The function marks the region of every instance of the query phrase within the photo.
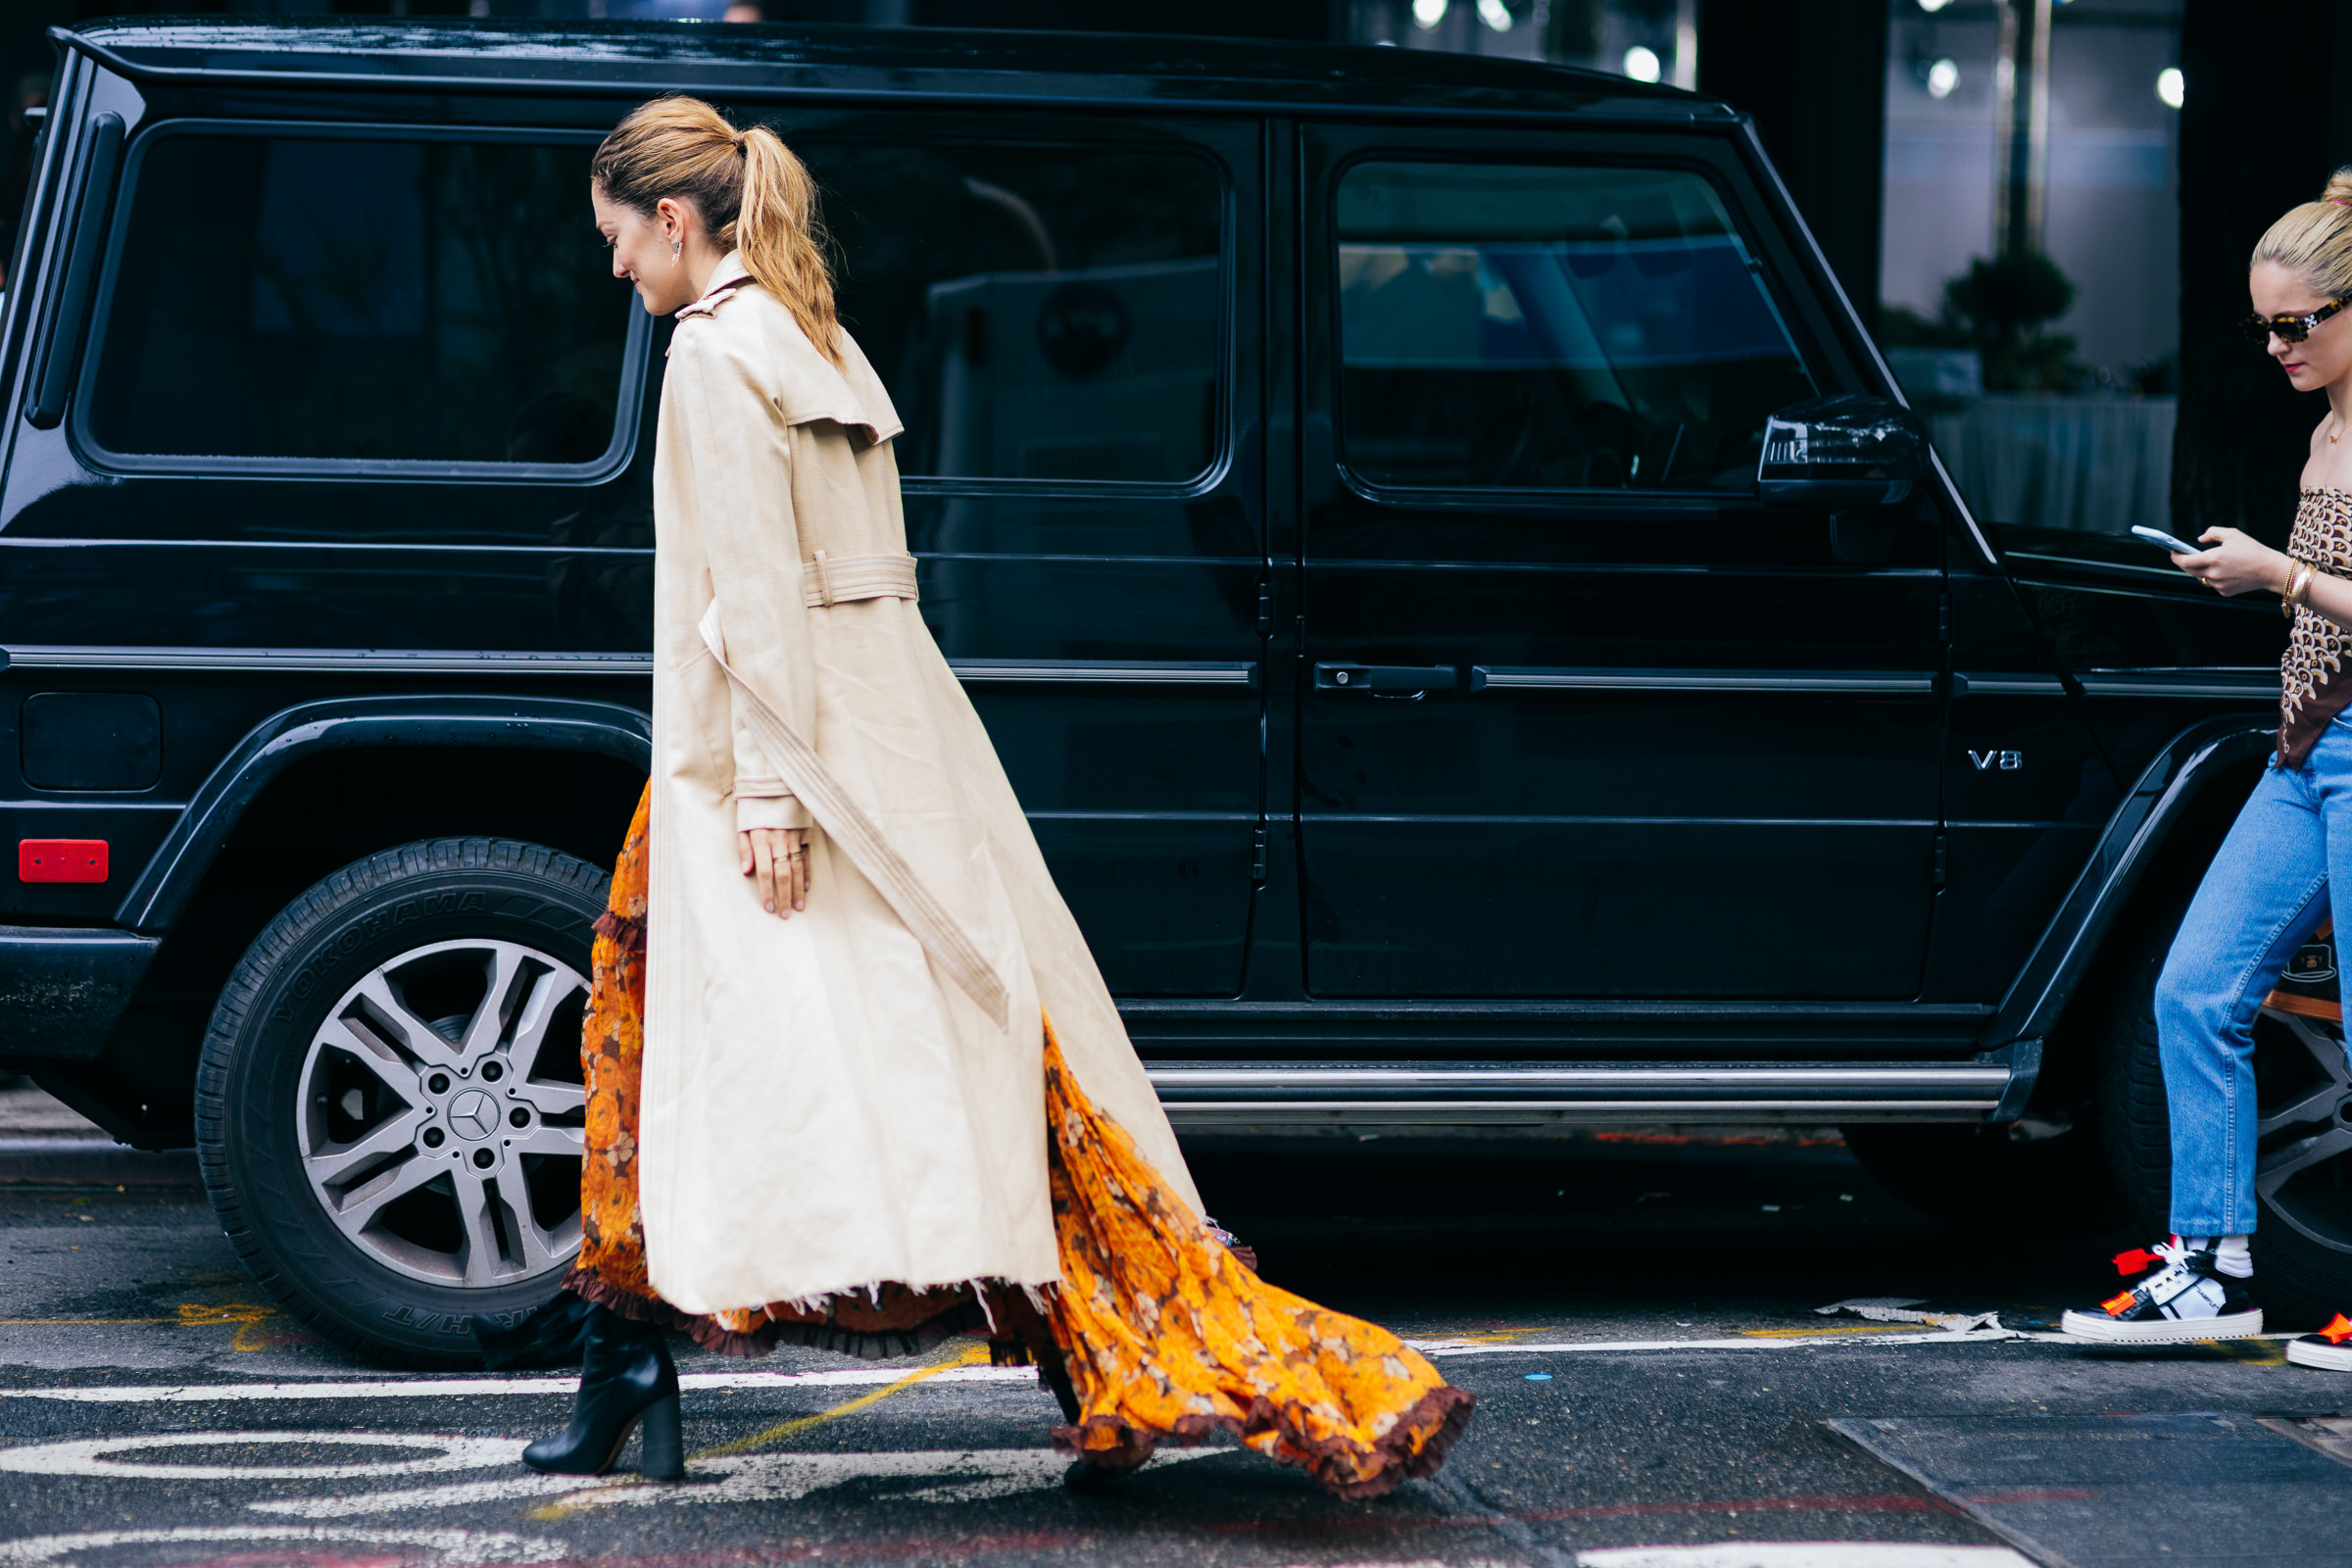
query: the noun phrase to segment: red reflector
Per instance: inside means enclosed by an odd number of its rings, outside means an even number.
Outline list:
[[[109,841],[69,839],[26,839],[19,842],[19,878],[25,883],[104,883],[108,878]]]

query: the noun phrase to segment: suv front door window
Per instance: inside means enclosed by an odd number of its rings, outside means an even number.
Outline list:
[[[1347,462],[1368,485],[1409,489],[1745,489],[1753,483],[1756,435],[1766,415],[1813,395],[1813,384],[1711,185],[1690,172],[1388,161],[1357,164],[1339,180],[1335,221]]]

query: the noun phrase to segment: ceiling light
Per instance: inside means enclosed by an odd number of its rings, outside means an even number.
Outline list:
[[[1513,24],[1512,15],[1501,0],[1477,0],[1478,15],[1483,23],[1495,32],[1508,32]]]
[[[1623,58],[1623,74],[1631,78],[1645,82],[1657,82],[1661,75],[1661,62],[1656,53],[1643,45],[1635,45],[1627,50]]]
[[[1958,84],[1961,75],[1956,62],[1948,58],[1936,60],[1929,68],[1926,78],[1926,86],[1931,96],[1938,100],[1948,97]]]
[[[2181,108],[2184,100],[2184,76],[2180,68],[2166,68],[2157,74],[2156,85],[2157,95],[2164,104],[2177,111]]]
[[[1941,11],[1951,0],[1918,0],[1921,9],[1925,12],[1932,14]]]
[[[1412,0],[1411,12],[1416,26],[1425,30],[1435,28],[1446,15],[1448,8],[1448,0]]]

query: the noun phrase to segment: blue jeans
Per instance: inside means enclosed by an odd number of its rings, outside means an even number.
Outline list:
[[[2329,884],[2339,878],[2352,888],[2352,727],[2339,718],[2328,725],[2299,769],[2268,768],[2239,814],[2196,892],[2158,979],[2155,1011],[2173,1141],[2171,1227],[2179,1235],[2219,1236],[2253,1232],[2258,1217],[2254,1190],[2257,1119],[2252,1029],[2259,1007],[2291,956],[2329,915]]]

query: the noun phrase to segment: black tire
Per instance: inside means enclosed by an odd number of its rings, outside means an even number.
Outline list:
[[[544,848],[501,839],[436,839],[378,853],[330,874],[295,900],[252,943],[220,995],[203,1049],[195,1095],[199,1159],[210,1198],[230,1241],[262,1286],[324,1337],[387,1365],[451,1370],[480,1365],[467,1318],[477,1314],[512,1324],[556,1294],[565,1173],[558,1150],[568,1138],[572,1247],[577,1234],[578,1012],[609,879],[601,869]],[[334,1169],[354,1160],[347,1190]],[[435,1247],[456,1235],[446,1258]]]
[[[2352,1102],[2340,1027],[2265,1011],[2255,1028],[2258,1118],[2273,1118],[2286,1105],[2322,1101],[2314,1117],[2279,1127],[2260,1140],[2257,1156],[2258,1219],[2252,1242],[2256,1296],[2273,1330],[2315,1328],[2336,1310],[2352,1309],[2352,1132],[2337,1106]],[[2143,941],[2123,980],[2101,1065],[2100,1096],[2116,1180],[2147,1237],[2162,1237],[2170,1231],[2171,1166],[2170,1125],[2155,1022],[2154,988],[2185,903]],[[2303,1151],[2316,1155],[2274,1195],[2261,1192],[2267,1178]],[[2324,1094],[2331,1081],[2343,1095]]]
[[[2168,1102],[2164,1092],[2154,1011],[2154,990],[2162,965],[2185,908],[2184,904],[2170,912],[2131,955],[2120,980],[2102,1050],[2099,1086],[2102,1114],[2110,1126],[2109,1151],[2115,1182],[2125,1195],[2133,1221],[2152,1238],[2169,1233],[2171,1156]]]
[[[2110,1179],[2098,1128],[2080,1120],[2062,1132],[2029,1139],[2008,1125],[1863,1124],[1842,1129],[1847,1147],[1869,1173],[1904,1202],[1931,1218],[1983,1231],[2061,1237],[2100,1235],[2125,1218],[2125,1201]],[[2032,1130],[2048,1131],[2045,1120]]]

